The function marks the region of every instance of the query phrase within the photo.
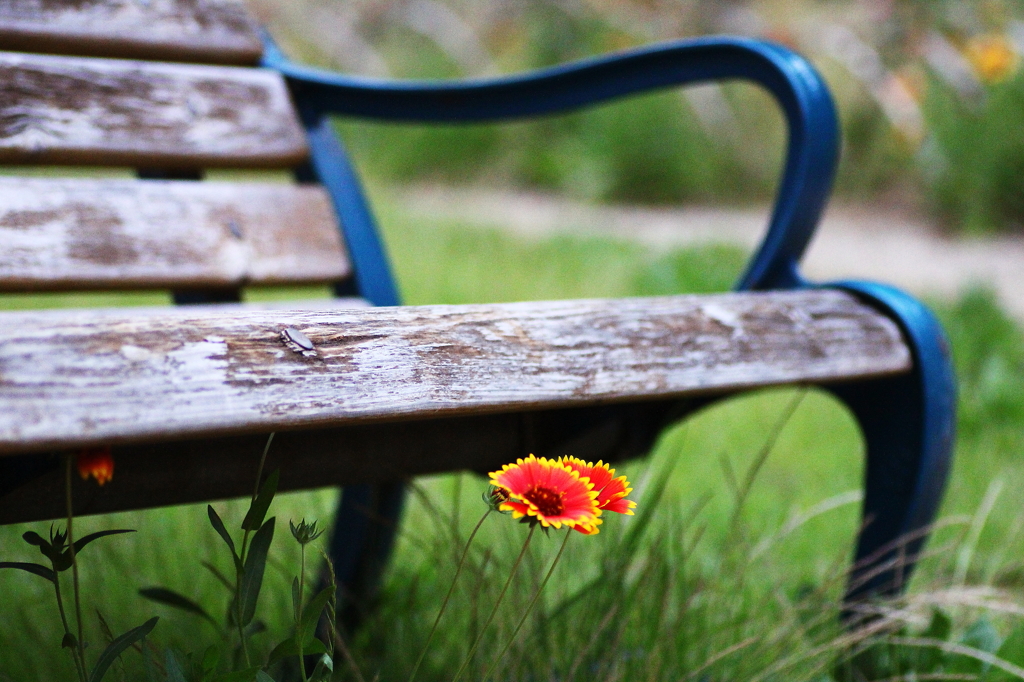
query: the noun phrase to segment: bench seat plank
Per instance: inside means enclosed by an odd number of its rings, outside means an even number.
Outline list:
[[[153,168],[251,167],[288,168],[304,161],[309,150],[282,77],[271,70],[70,57],[0,52],[0,163],[116,165]]]
[[[108,443],[114,444],[429,417],[456,416],[724,392],[749,387],[806,381],[835,381],[908,371],[912,360],[895,324],[842,291],[806,291],[460,306],[431,306],[312,312],[282,311],[232,313],[176,309],[161,315],[97,314],[84,309],[0,314],[0,452],[39,451]],[[281,333],[289,327],[307,336],[314,350],[304,351],[301,335],[286,343]]]
[[[329,197],[323,187],[279,184],[111,180],[0,178],[0,292],[88,289],[132,289],[242,286],[248,284],[293,284],[334,282],[348,277],[350,268]]]
[[[263,52],[255,24],[242,2],[235,0],[110,0],[71,3],[67,0],[5,0],[0,6],[0,44],[10,50],[95,56],[246,65],[256,64]]]

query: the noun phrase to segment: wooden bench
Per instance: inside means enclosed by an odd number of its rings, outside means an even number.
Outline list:
[[[519,76],[455,83],[382,82],[307,69],[287,60],[234,1],[168,0],[69,3],[17,0],[0,5],[0,44],[14,51],[0,53],[0,165],[112,166],[137,169],[138,180],[0,176],[0,289],[4,292],[161,289],[173,291],[178,308],[7,311],[0,319],[0,523],[59,518],[63,512],[59,452],[112,445],[118,468],[112,483],[75,489],[76,514],[92,514],[246,495],[266,434],[277,431],[268,467],[281,467],[281,490],[345,485],[332,547],[340,580],[354,600],[373,591],[401,505],[403,480],[419,474],[464,469],[482,472],[529,453],[615,460],[645,454],[662,428],[707,403],[743,390],[785,384],[825,385],[849,405],[863,429],[866,446],[864,519],[848,599],[895,592],[904,586],[940,500],[952,447],[955,394],[945,338],[931,315],[911,297],[881,285],[850,282],[824,288],[805,283],[795,268],[828,198],[837,158],[837,123],[829,93],[810,65],[784,48],[747,39],[703,39],[656,46]],[[329,115],[446,123],[511,119],[559,112],[651,89],[728,77],[753,80],[773,93],[789,120],[790,148],[769,232],[734,294],[461,306],[400,307],[385,255],[358,180],[330,126]],[[240,302],[243,286],[331,283],[339,299],[333,303],[264,310]],[[213,167],[291,169],[297,184],[196,182]]]

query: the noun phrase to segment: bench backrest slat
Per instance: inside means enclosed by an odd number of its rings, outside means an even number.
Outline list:
[[[348,277],[350,269],[329,197],[323,187],[284,184],[169,181],[0,178],[0,291],[36,291],[49,290],[225,287],[252,284],[293,284],[334,282]]]
[[[242,2],[229,0],[110,0],[79,2],[64,0],[5,0],[0,5],[0,45],[9,50],[94,56],[245,65],[257,64],[262,52],[262,45],[255,25]]]
[[[306,139],[281,76],[268,70],[9,53],[0,53],[0,163],[113,165],[149,168],[255,167],[283,168],[295,166],[307,158]]]
[[[181,309],[160,315],[65,310],[0,314],[0,379],[6,399],[0,418],[0,452],[22,451],[342,424],[420,416],[453,416],[690,395],[790,382],[842,380],[906,371],[912,362],[895,324],[849,295],[835,290],[466,306],[433,306],[322,312],[252,312],[232,314]]]

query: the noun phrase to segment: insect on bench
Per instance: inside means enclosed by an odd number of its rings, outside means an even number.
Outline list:
[[[942,329],[920,303],[888,286],[859,282],[812,285],[796,269],[825,205],[837,163],[838,123],[829,92],[809,64],[783,47],[743,38],[710,38],[663,44],[517,76],[465,82],[384,82],[305,68],[286,59],[235,2],[170,0],[70,3],[18,0],[0,5],[0,44],[10,51],[0,53],[0,165],[128,166],[139,179],[0,177],[0,289],[6,292],[163,289],[173,291],[177,308],[7,311],[0,316],[0,524],[56,518],[64,513],[59,453],[112,445],[118,473],[107,486],[75,489],[77,515],[247,496],[264,441],[277,432],[267,467],[281,466],[281,490],[344,485],[332,546],[340,581],[356,604],[375,588],[402,505],[403,479],[432,472],[491,469],[529,453],[616,461],[646,453],[663,427],[709,402],[747,389],[786,384],[823,385],[850,407],[867,443],[863,519],[847,599],[896,593],[904,586],[940,501],[952,448],[955,391]],[[714,79],[747,79],[775,96],[788,121],[789,147],[778,197],[765,239],[732,294],[487,305],[401,307],[384,250],[358,179],[332,129],[330,116],[445,124],[510,120],[568,111],[631,94]],[[338,299],[325,305],[265,310],[240,302],[244,285],[332,283]],[[293,170],[296,184],[200,182],[205,168],[280,168]]]

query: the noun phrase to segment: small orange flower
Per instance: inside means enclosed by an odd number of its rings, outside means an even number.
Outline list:
[[[602,461],[594,464],[575,457],[561,457],[559,461],[590,480],[598,494],[596,501],[600,511],[606,510],[632,516],[636,503],[625,498],[633,489],[629,486],[626,476],[615,477],[615,471]],[[593,532],[598,532],[595,524]],[[599,518],[597,524],[602,523]]]
[[[1004,36],[997,34],[987,34],[972,38],[966,46],[965,55],[982,81],[989,84],[999,83],[1012,75],[1016,71],[1019,59],[1017,54],[1009,40]]]
[[[528,518],[546,528],[553,525],[556,529],[564,525],[587,534],[595,533],[600,513],[597,503],[598,494],[589,480],[559,461],[536,457],[532,454],[524,459],[518,459],[516,463],[504,465],[502,470],[489,473],[493,485],[506,491],[509,499],[501,503],[499,508],[504,511],[511,511],[514,518]]]
[[[84,481],[93,476],[98,485],[103,485],[112,479],[114,471],[114,462],[109,446],[83,449],[76,456],[76,462],[79,474]]]

